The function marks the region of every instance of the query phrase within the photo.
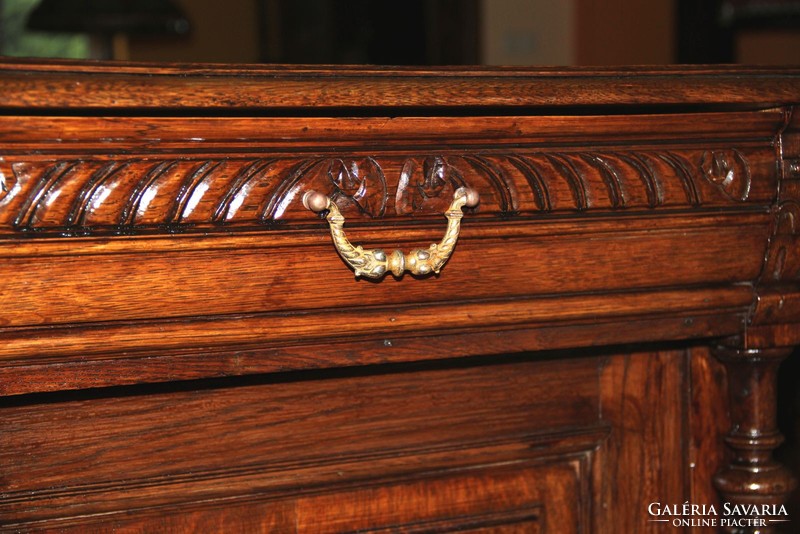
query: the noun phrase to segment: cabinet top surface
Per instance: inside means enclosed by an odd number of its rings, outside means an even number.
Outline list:
[[[729,108],[778,106],[800,101],[800,68],[725,66],[677,66],[590,68],[518,67],[432,67],[328,66],[172,64],[13,60],[0,61],[0,81],[4,89],[0,97],[0,107],[7,109],[106,109],[119,111],[132,108],[202,110],[209,112],[308,109],[324,110],[372,107],[402,110],[467,108],[561,108],[571,106],[602,106],[715,105]]]

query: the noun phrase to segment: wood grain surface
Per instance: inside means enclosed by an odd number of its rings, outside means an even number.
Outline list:
[[[564,466],[572,465],[570,458],[581,450],[587,455],[608,432],[598,419],[598,362],[593,358],[539,361],[515,358],[502,365],[476,364],[408,367],[354,371],[335,378],[320,374],[255,379],[250,385],[233,387],[223,382],[210,389],[171,388],[145,395],[111,393],[72,398],[44,397],[9,398],[2,410],[2,514],[7,525],[17,521],[30,521],[141,507],[268,493],[274,496],[317,491],[333,483],[343,486],[375,477],[408,476],[416,472],[449,470],[487,460],[564,455]],[[583,467],[571,466],[572,478],[589,476]],[[58,421],[51,419],[55,407],[61,415]]]
[[[53,61],[43,62],[6,59],[1,69],[4,91],[0,104],[5,108],[86,109],[247,109],[399,107],[447,108],[506,106],[666,105],[728,105],[768,107],[797,102],[798,70],[763,67],[701,66],[617,68],[442,68],[250,66],[133,64],[102,63],[86,64]]]
[[[648,504],[783,503],[795,480],[769,456],[781,438],[774,419],[776,363],[800,342],[800,118],[800,70],[717,66],[599,69],[310,67],[117,64],[4,60],[0,64],[0,516],[0,531],[25,532],[659,532],[661,524],[650,520]],[[358,281],[334,250],[325,221],[302,206],[301,197],[312,189],[331,197],[345,217],[349,239],[362,246],[409,250],[440,241],[453,192],[464,185],[477,190],[481,204],[466,211],[455,252],[438,276]]]
[[[680,351],[620,356],[609,359],[602,371],[600,386],[601,411],[603,420],[610,422],[615,429],[608,442],[608,467],[598,492],[603,497],[603,506],[599,516],[605,521],[595,525],[599,532],[604,529],[601,525],[614,525],[614,529],[632,532],[662,532],[664,525],[649,521],[648,505],[655,502],[676,502],[686,495],[688,473],[685,446],[679,437],[684,433],[688,411],[683,390],[686,384],[686,361]]]

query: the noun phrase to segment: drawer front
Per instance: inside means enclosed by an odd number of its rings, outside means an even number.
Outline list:
[[[0,286],[0,299],[15,304],[0,309],[0,391],[5,394],[206,377],[511,351],[738,334],[754,298],[751,283],[759,277],[769,237],[778,175],[775,163],[775,138],[785,116],[779,111],[674,115],[498,117],[296,118],[0,117],[0,169],[6,186],[0,200],[0,260],[14,282]],[[438,276],[357,280],[333,247],[325,221],[302,206],[302,195],[312,189],[330,196],[344,215],[350,239],[367,247],[410,250],[441,240],[445,226],[444,211],[460,185],[480,192],[479,206],[466,209],[455,253]]]

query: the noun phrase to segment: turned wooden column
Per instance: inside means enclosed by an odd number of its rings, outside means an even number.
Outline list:
[[[715,351],[716,356],[725,366],[727,370],[730,407],[731,429],[725,439],[732,452],[731,460],[715,475],[714,482],[725,503],[754,505],[777,505],[784,504],[797,483],[790,471],[774,459],[773,452],[784,440],[777,426],[777,371],[781,362],[792,352],[792,348],[748,349],[718,347]],[[729,529],[730,532],[772,532],[778,524],[766,521],[766,526],[757,528]]]

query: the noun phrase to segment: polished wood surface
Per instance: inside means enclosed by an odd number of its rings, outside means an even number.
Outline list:
[[[278,113],[304,108],[307,116],[310,109],[327,108],[352,117],[351,109],[365,107],[443,109],[541,106],[668,105],[727,105],[760,109],[796,103],[799,86],[797,68],[707,66],[603,68],[441,67],[419,67],[261,66],[184,65],[95,63],[82,65],[67,61],[33,62],[8,58],[1,67],[5,91],[0,98],[0,106],[12,109],[106,109],[123,111],[132,108],[151,110],[179,109],[224,111],[271,109]]]
[[[431,69],[173,66],[10,62],[0,63],[0,263],[6,276],[0,295],[0,523],[9,531],[134,532],[218,531],[313,532],[664,532],[650,505],[783,504],[795,486],[795,477],[771,457],[781,438],[775,422],[776,365],[800,342],[800,116],[800,71],[786,69],[705,67],[632,69]],[[412,250],[442,239],[444,213],[459,187],[477,190],[481,203],[465,209],[458,244],[439,275],[357,280],[331,244],[326,221],[303,206],[302,196],[311,189],[329,197],[345,217],[349,240],[372,248]],[[710,528],[700,523],[680,526],[696,532]]]

